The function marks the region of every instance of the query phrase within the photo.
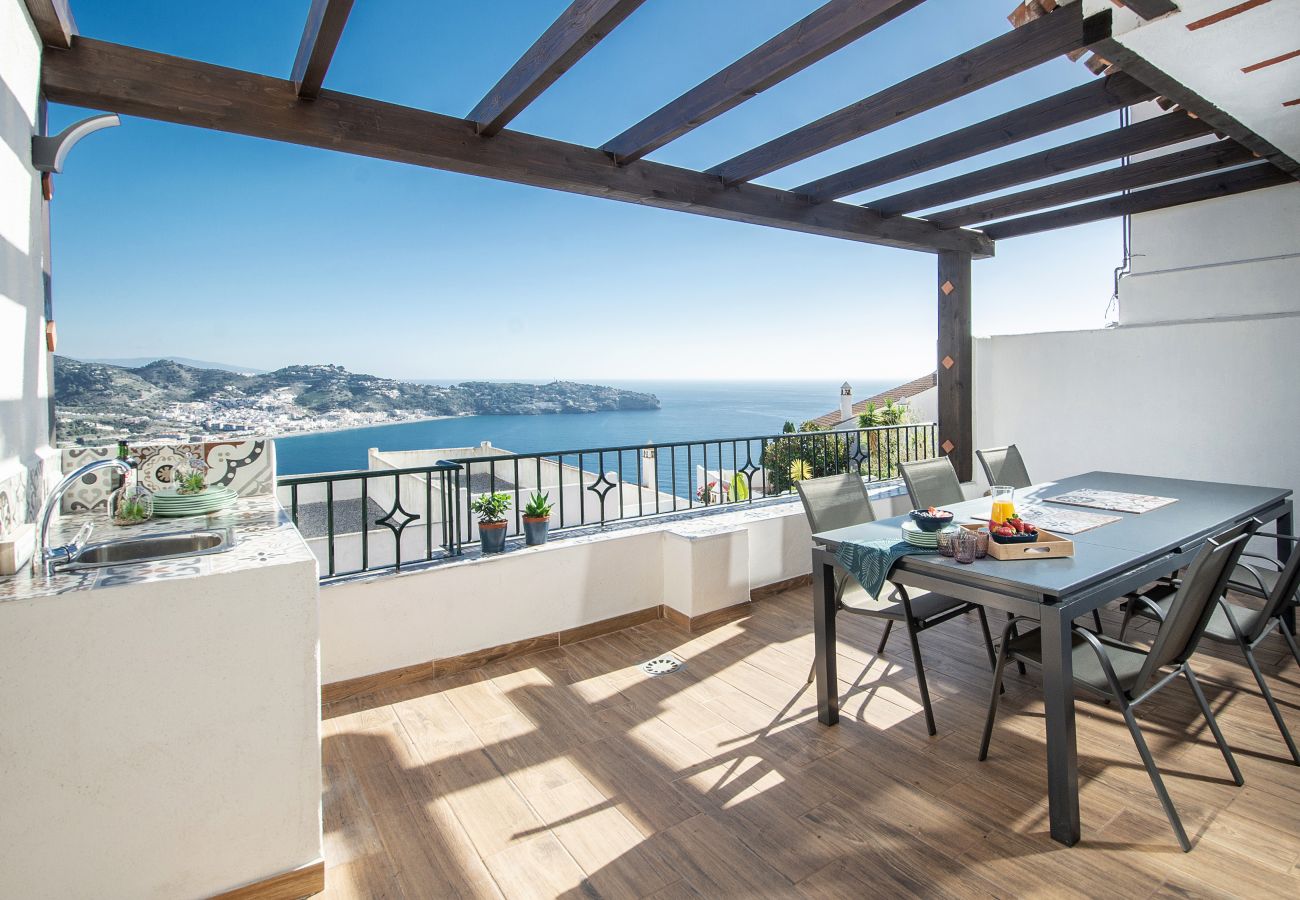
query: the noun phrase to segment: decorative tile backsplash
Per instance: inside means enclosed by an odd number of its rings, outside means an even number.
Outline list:
[[[197,456],[207,464],[207,483],[231,487],[243,497],[273,493],[275,481],[275,463],[274,442],[268,439],[250,439],[239,441],[211,441],[200,443],[177,443],[129,445],[129,452],[138,462],[140,483],[149,490],[157,491],[170,487],[172,474],[177,464],[189,457]],[[64,495],[61,508],[64,513],[105,511],[116,477],[107,469],[90,473]],[[117,446],[65,448],[62,452],[62,467],[65,475],[93,460],[111,458],[117,454]]]
[[[46,492],[61,476],[54,471],[58,461],[52,456],[48,460],[30,467],[20,468],[8,477],[0,480],[0,536],[8,535],[16,525],[35,520]]]

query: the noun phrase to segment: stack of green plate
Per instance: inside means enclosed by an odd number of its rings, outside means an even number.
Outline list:
[[[180,494],[172,489],[160,491],[153,495],[153,514],[157,517],[179,517],[203,515],[219,511],[233,504],[238,497],[237,492],[226,486],[214,485],[197,494]]]
[[[929,548],[937,548],[939,533],[923,531],[915,522],[909,520],[902,523],[902,533],[905,541],[915,546]]]

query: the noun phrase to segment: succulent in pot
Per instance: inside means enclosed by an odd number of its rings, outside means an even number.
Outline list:
[[[206,480],[208,465],[199,458],[192,456],[187,456],[183,461],[174,467],[172,476],[173,486],[177,494],[192,495],[202,493],[207,487]]]
[[[549,493],[545,493],[534,491],[528,503],[523,510],[523,521],[527,545],[532,546],[546,543],[548,538],[550,516],[554,505],[549,500]]]
[[[498,553],[504,550],[507,524],[506,514],[512,504],[508,493],[493,492],[477,497],[470,505],[471,510],[478,516],[480,544],[483,553]]]

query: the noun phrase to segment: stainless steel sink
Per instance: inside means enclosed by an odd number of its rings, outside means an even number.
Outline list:
[[[117,540],[88,544],[66,565],[60,567],[62,571],[148,562],[174,558],[200,556],[228,551],[235,546],[236,540],[232,528],[218,529],[201,529],[192,531],[145,535]]]

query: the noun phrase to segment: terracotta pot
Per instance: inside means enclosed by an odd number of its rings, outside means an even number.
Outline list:
[[[523,520],[526,539],[526,544],[530,546],[540,545],[547,542],[549,529],[549,517],[524,517]]]
[[[505,521],[497,522],[479,523],[479,532],[481,549],[484,554],[503,552],[506,535],[507,525]]]

